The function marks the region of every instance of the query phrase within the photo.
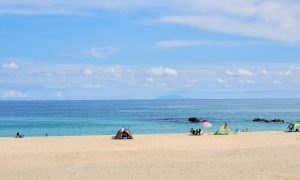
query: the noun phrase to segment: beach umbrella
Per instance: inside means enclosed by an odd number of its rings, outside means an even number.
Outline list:
[[[202,127],[206,127],[207,128],[212,126],[212,124],[208,122],[202,122],[201,125]]]

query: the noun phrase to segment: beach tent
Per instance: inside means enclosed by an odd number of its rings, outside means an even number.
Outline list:
[[[127,129],[123,128],[121,129],[117,132],[117,133],[115,137],[115,139],[133,139],[132,133]]]
[[[295,122],[291,122],[288,127],[288,130],[291,131],[296,131],[296,132],[300,131],[300,122],[298,121],[299,122],[293,121]]]
[[[219,130],[215,132],[215,135],[227,135],[232,134],[230,130],[229,126],[227,126],[227,131],[224,127],[226,126],[222,125],[219,129]]]

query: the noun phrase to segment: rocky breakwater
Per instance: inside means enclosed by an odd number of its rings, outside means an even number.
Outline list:
[[[285,123],[285,120],[279,119],[275,119],[269,120],[261,118],[256,118],[251,121],[255,122],[259,122],[270,123]]]

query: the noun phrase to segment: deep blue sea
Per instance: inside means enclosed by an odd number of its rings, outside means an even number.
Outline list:
[[[288,125],[287,123],[283,124],[261,123],[252,122],[252,119],[257,117],[269,119],[280,118],[289,121],[300,120],[300,99],[270,99],[268,100],[139,100],[105,101],[0,101],[0,136],[14,136],[18,131],[26,136],[44,136],[46,133],[50,135],[87,135],[114,134],[119,129],[123,127],[129,128],[134,134],[165,133],[181,133],[188,132],[191,127],[200,128],[200,124],[187,123],[187,118],[193,116],[206,119],[213,124],[213,127],[204,130],[207,132],[216,131],[225,121],[229,124],[232,130],[237,129],[248,129],[251,131],[267,131],[271,130],[284,131]]]

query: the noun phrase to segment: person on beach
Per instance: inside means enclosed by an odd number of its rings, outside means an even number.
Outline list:
[[[18,132],[17,131],[15,138],[24,138],[24,135],[22,135]]]
[[[224,125],[224,128],[226,132],[227,135],[228,133],[228,126],[227,121]]]
[[[190,131],[191,133],[191,134],[195,135],[196,132],[192,127]]]
[[[17,132],[15,138],[20,138],[20,134],[21,133]]]

